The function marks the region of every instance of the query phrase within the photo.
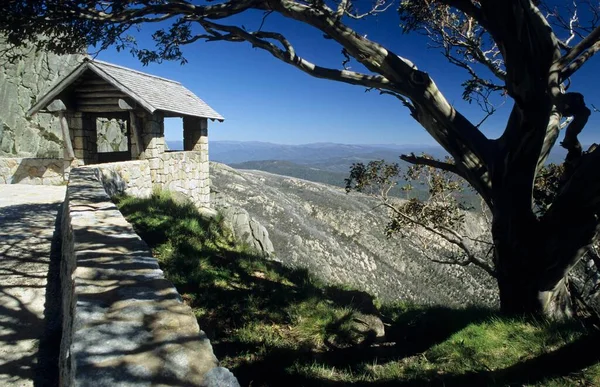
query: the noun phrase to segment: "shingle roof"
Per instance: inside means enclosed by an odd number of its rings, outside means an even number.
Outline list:
[[[55,98],[62,91],[71,84],[88,69],[94,72],[122,91],[151,113],[158,110],[177,114],[201,117],[223,121],[225,119],[201,99],[179,82],[159,77],[98,60],[87,59],[55,86],[30,109],[29,114],[32,114],[42,109]]]

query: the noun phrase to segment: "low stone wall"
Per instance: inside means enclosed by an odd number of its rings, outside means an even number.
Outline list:
[[[180,152],[166,152],[162,154],[163,166],[163,173],[159,180],[163,188],[170,191],[180,192],[187,196],[198,207],[210,207],[210,194],[209,171],[208,155],[204,152],[194,151],[182,151]]]
[[[62,291],[63,332],[59,361],[61,386],[148,386],[152,385],[189,386],[239,386],[232,373],[218,366],[209,341],[199,328],[191,309],[183,303],[175,288],[164,276],[148,247],[139,237],[110,200],[98,178],[98,169],[83,167],[72,170],[63,210],[62,227],[63,235],[61,271]]]
[[[149,164],[147,160],[139,160],[135,161],[130,161],[100,164],[87,166],[82,167],[95,170],[98,178],[102,183],[107,194],[112,197],[117,194],[123,193],[137,197],[149,197],[152,193],[152,184]]]
[[[0,184],[18,184],[55,185],[61,185],[67,180],[70,167],[70,163],[61,159],[41,158],[0,158]]]
[[[191,151],[163,153],[160,160],[150,159],[87,165],[81,167],[94,170],[110,197],[122,193],[138,197],[147,197],[151,195],[154,185],[170,191],[181,193],[187,197],[199,208],[210,208],[210,190],[208,157],[205,152]],[[0,158],[0,184],[28,184],[61,185],[68,181],[72,163],[59,159],[31,158]],[[157,170],[155,165],[159,160],[161,167]],[[74,161],[73,166],[77,165]]]

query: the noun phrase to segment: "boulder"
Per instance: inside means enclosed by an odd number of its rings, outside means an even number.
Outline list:
[[[269,256],[274,253],[274,249],[268,233],[267,229],[256,220],[251,217],[247,211],[241,208],[233,206],[217,207],[222,214],[226,225],[232,231],[234,236],[237,240],[250,246],[265,256]]]

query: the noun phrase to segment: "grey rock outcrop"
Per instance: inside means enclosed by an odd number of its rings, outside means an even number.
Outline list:
[[[70,55],[60,56],[45,52],[40,52],[31,48],[21,50],[23,57],[17,60],[12,61],[3,56],[0,60],[0,157],[30,157],[51,158],[62,157],[62,136],[58,121],[48,114],[37,114],[33,117],[27,117],[26,113],[35,102],[38,97],[49,90],[59,78],[72,70],[83,57],[78,55]],[[0,35],[0,51],[6,49],[6,44]]]
[[[245,243],[260,252],[264,255],[269,256],[274,253],[274,249],[268,233],[267,229],[255,219],[251,217],[247,211],[239,207],[229,205],[219,208],[224,217],[225,223],[233,233],[235,238],[239,241]]]
[[[213,193],[212,202],[216,209],[243,208],[252,219],[260,223],[267,231],[274,250],[273,258],[288,266],[306,268],[314,274],[331,283],[347,284],[358,289],[367,291],[385,300],[410,300],[421,303],[451,306],[480,305],[494,305],[498,304],[496,284],[486,273],[475,267],[463,267],[437,264],[424,257],[419,248],[410,238],[387,238],[383,232],[387,217],[383,209],[376,208],[376,201],[368,196],[354,193],[347,194],[340,188],[259,171],[236,170],[220,163],[211,163],[211,177]]]

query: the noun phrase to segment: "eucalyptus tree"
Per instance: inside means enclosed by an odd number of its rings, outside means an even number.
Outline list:
[[[453,164],[410,156],[407,161],[431,166],[460,175],[481,195],[492,213],[493,263],[500,291],[501,307],[506,313],[532,313],[558,317],[572,314],[566,278],[569,271],[587,250],[597,232],[600,206],[600,151],[594,148],[584,151],[578,138],[591,113],[582,94],[569,90],[577,87],[568,80],[600,50],[599,5],[589,0],[574,3],[578,8],[568,15],[539,0],[403,0],[399,1],[373,0],[369,9],[361,9],[358,0],[101,0],[3,0],[0,11],[0,29],[15,46],[30,43],[59,53],[79,51],[90,46],[128,48],[144,62],[163,60],[184,60],[183,47],[201,41],[245,42],[312,76],[360,86],[398,97],[400,109],[405,109],[453,157]],[[491,114],[496,110],[490,99],[496,92],[513,104],[502,134],[498,139],[490,139],[480,130],[481,124],[469,120],[450,103],[427,72],[406,58],[412,52],[396,52],[351,27],[356,20],[396,10],[398,14],[402,31],[426,34],[452,65],[461,66],[467,73],[464,98],[477,101]],[[255,31],[239,23],[242,14],[261,19],[276,14],[318,30],[323,37],[339,44],[342,54],[340,67],[335,68],[313,63],[302,56],[282,31],[266,31],[262,22]],[[559,192],[542,216],[536,212],[533,197],[534,182],[556,141],[567,117],[566,133],[562,145],[568,152]],[[155,46],[138,48],[127,32],[140,24],[159,23],[159,28],[153,35]],[[361,71],[349,70],[349,61],[359,62]]]

